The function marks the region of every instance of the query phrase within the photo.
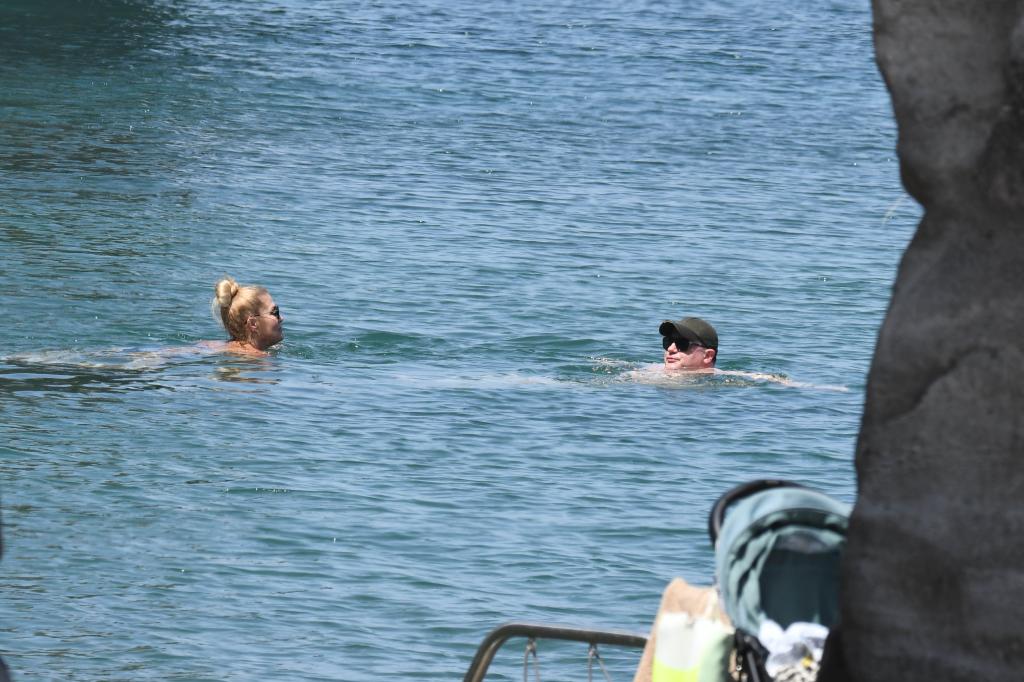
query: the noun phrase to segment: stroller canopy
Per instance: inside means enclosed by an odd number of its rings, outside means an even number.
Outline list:
[[[712,521],[712,536],[715,543],[716,573],[725,609],[735,626],[756,636],[764,619],[771,619],[784,628],[794,622],[812,622],[831,627],[836,619],[838,608],[839,564],[845,542],[850,507],[818,492],[780,481],[750,483],[725,494],[711,514],[724,514],[724,520],[719,517],[720,529]],[[743,489],[756,489],[759,484],[764,489],[744,494]]]

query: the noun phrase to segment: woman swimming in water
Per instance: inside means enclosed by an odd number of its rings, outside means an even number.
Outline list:
[[[279,308],[265,288],[258,286],[240,286],[233,278],[225,277],[215,284],[215,294],[211,306],[215,318],[219,318],[231,338],[221,349],[226,351],[256,355],[265,355],[268,348],[283,340],[282,318]]]

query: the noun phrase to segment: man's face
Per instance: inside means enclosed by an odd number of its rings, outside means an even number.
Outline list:
[[[708,369],[712,368],[716,351],[678,337],[663,337],[664,355],[664,367],[668,370],[677,370],[688,371]]]

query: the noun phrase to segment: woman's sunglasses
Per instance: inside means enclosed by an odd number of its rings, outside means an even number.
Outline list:
[[[696,343],[688,340],[671,337],[663,337],[663,349],[666,350],[675,342],[676,347],[679,352],[687,353],[691,345]]]
[[[280,311],[279,310],[279,306],[275,305],[271,310],[266,313],[261,313],[260,316],[265,315],[269,315],[275,317],[279,320],[281,319]]]

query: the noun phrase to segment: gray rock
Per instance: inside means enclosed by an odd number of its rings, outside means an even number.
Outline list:
[[[856,456],[859,491],[843,568],[842,656],[852,681],[1024,680],[1024,200],[1024,0],[873,0],[877,59],[891,94],[899,131],[899,155],[904,186],[923,206],[925,215],[902,261],[869,376],[865,410]]]

